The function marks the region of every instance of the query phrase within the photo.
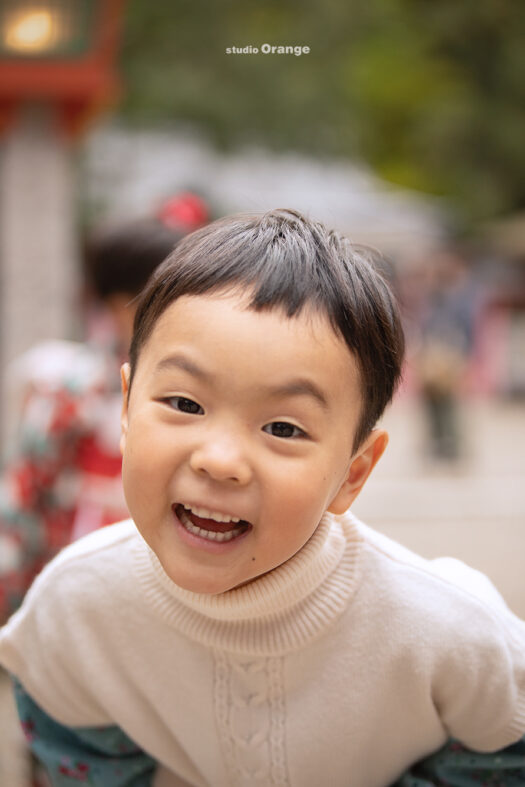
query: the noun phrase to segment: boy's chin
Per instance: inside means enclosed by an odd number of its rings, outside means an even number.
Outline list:
[[[243,578],[239,583],[238,578],[221,577],[215,572],[215,576],[198,576],[194,569],[189,568],[188,571],[171,571],[168,566],[163,565],[164,570],[170,579],[179,587],[186,591],[200,595],[220,595],[236,589],[241,588],[253,582],[256,577]]]

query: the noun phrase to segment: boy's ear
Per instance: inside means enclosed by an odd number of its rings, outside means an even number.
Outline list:
[[[351,461],[347,476],[338,492],[328,507],[328,511],[335,514],[342,514],[349,508],[361,490],[372,470],[382,455],[388,443],[388,433],[383,430],[373,430],[369,437],[362,445]]]
[[[125,447],[128,427],[128,395],[129,391],[130,369],[129,363],[124,363],[121,368],[122,407],[121,414],[121,426],[120,449],[121,454],[123,455]]]

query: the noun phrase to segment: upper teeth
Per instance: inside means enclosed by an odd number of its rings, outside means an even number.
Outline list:
[[[222,513],[210,510],[200,507],[191,507],[183,504],[184,509],[191,512],[198,517],[206,519],[211,519],[220,523],[226,523],[230,522],[237,523],[241,520],[237,517],[232,517]]]

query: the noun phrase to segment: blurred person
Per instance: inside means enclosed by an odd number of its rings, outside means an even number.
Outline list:
[[[21,601],[32,580],[46,562],[71,540],[128,515],[121,483],[121,458],[119,450],[120,366],[127,357],[137,296],[154,270],[184,235],[207,221],[207,209],[200,198],[192,194],[182,194],[163,203],[155,217],[99,228],[87,241],[84,257],[84,268],[87,290],[87,342],[47,341],[31,349],[13,364],[20,405],[11,456],[4,469],[0,489],[0,619],[5,620]]]
[[[476,289],[466,260],[456,249],[448,249],[436,254],[428,263],[426,285],[419,307],[418,323],[419,345],[416,355],[415,368],[426,419],[428,451],[432,457],[442,460],[455,460],[461,457],[462,442],[459,403],[461,392],[465,381],[474,341],[474,321],[477,303]]]
[[[398,787],[525,783],[525,624],[512,614],[486,576],[449,557],[427,561],[358,521],[349,510],[387,446],[388,434],[376,426],[400,379],[404,342],[396,301],[368,255],[338,234],[289,210],[229,217],[185,238],[149,281],[137,308],[129,363],[122,365],[122,425],[123,481],[131,519],[91,534],[62,552],[38,577],[20,610],[0,632],[0,661],[15,674],[20,715],[34,752],[47,764],[54,787],[81,781],[102,787],[276,786],[386,787],[398,778]]]

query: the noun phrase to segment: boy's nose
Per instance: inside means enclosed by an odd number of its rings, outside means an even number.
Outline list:
[[[216,440],[218,441],[209,441],[194,450],[191,456],[190,465],[195,472],[201,475],[206,475],[217,481],[230,481],[243,486],[250,481],[252,473],[249,462],[241,451],[239,446],[232,441]]]

